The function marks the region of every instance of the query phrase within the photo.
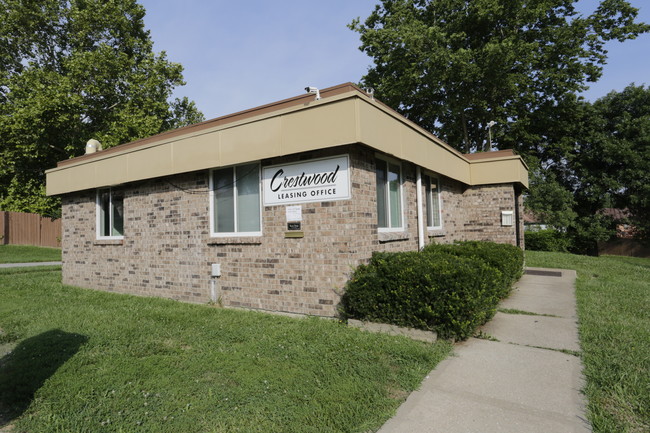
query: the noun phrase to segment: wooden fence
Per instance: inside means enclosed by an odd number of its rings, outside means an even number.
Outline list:
[[[598,243],[598,251],[599,255],[615,255],[637,257],[646,258],[650,258],[650,247],[646,246],[635,240],[623,238],[616,238],[606,242]]]
[[[55,247],[60,247],[61,231],[61,220],[42,217],[40,215],[17,212],[0,211],[0,244],[32,245],[36,246]]]

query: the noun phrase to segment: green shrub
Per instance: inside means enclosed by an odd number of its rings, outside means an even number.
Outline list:
[[[569,236],[554,229],[544,229],[546,230],[532,231],[524,231],[525,241],[526,250],[537,251],[560,252],[567,252],[571,246],[571,240]]]
[[[476,328],[487,321],[494,315],[499,299],[499,289],[504,277],[499,270],[480,259],[451,254],[445,251],[430,250],[426,253],[413,252],[401,253],[374,253],[369,263],[358,267],[348,283],[341,301],[341,312],[343,317],[436,331],[443,338],[465,339],[472,335]]]
[[[425,247],[423,251],[426,254],[443,251],[461,257],[466,257],[484,261],[489,265],[494,267],[502,273],[502,279],[499,285],[498,295],[500,299],[508,296],[514,283],[521,277],[523,270],[524,256],[523,252],[520,248],[513,245],[482,241],[467,241],[447,245],[435,244],[431,244]]]

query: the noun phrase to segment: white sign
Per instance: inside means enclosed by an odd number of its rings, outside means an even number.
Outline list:
[[[302,220],[302,207],[300,206],[287,206],[286,209],[286,221],[289,222],[301,222]]]
[[[348,154],[339,156],[265,167],[263,171],[263,202],[264,206],[340,200],[350,199],[349,164]]]

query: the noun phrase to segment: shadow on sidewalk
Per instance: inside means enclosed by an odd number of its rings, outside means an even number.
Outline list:
[[[32,402],[35,393],[61,366],[71,358],[88,339],[88,337],[55,329],[40,334],[22,341],[9,353],[0,359],[0,429],[23,414]]]

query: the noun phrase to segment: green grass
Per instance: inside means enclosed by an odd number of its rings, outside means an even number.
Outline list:
[[[168,300],[114,294],[63,286],[57,270],[6,270],[0,274],[0,345],[14,343],[13,353],[0,359],[0,421],[14,420],[14,432],[362,432],[377,430],[431,369],[451,352],[451,345],[443,342],[433,345],[385,335],[369,334],[326,319],[300,319],[181,303]]]
[[[527,266],[577,269],[577,296],[580,337],[586,382],[585,392],[588,399],[588,414],[595,433],[624,432],[650,432],[650,259],[644,259],[614,256],[590,257],[560,253],[526,252]]]
[[[20,245],[0,245],[0,263],[21,263],[36,262],[61,261],[61,249],[57,248],[51,248]]]

